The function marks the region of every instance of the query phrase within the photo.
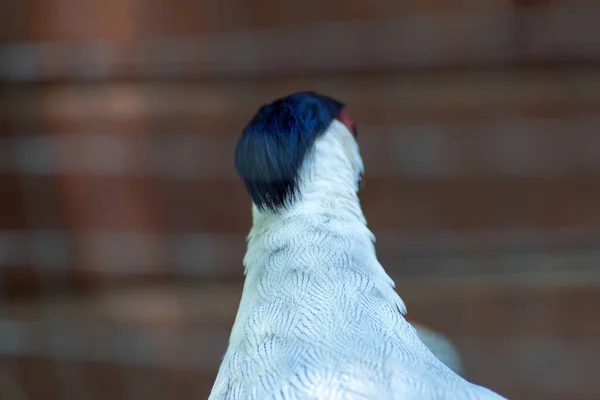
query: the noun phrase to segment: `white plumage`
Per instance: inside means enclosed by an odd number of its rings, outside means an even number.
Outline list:
[[[394,289],[394,283],[377,260],[373,235],[367,227],[357,195],[358,182],[363,166],[356,140],[345,124],[334,118],[326,131],[316,138],[298,173],[298,196],[287,208],[274,212],[253,206],[253,223],[244,260],[246,278],[239,308],[232,330],[229,344],[209,399],[499,399],[503,398],[485,388],[469,383],[439,361],[420,340],[415,330],[404,318],[405,305]]]

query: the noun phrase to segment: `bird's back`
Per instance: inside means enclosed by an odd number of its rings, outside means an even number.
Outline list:
[[[419,339],[415,330],[404,318],[400,311],[402,303],[384,274],[380,277],[375,271],[382,270],[375,257],[350,235],[345,237],[341,233],[310,226],[309,220],[300,224],[305,228],[284,230],[257,250],[256,254],[270,254],[266,258],[250,261],[263,265],[248,272],[238,318],[211,399],[474,399],[499,398],[490,391],[468,383],[435,358]]]

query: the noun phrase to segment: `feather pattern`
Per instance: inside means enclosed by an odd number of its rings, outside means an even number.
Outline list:
[[[394,289],[394,283],[377,260],[373,235],[368,228],[358,200],[358,177],[364,170],[357,143],[345,125],[333,118],[324,132],[315,138],[297,172],[295,200],[276,210],[253,205],[253,223],[244,260],[246,278],[238,311],[231,333],[230,340],[209,399],[498,399],[503,398],[485,388],[469,383],[440,362],[420,340],[414,328],[404,319],[405,305]]]

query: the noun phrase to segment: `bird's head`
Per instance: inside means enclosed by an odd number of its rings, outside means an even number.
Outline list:
[[[276,211],[287,208],[302,194],[301,184],[318,176],[319,181],[331,186],[327,181],[350,185],[356,193],[362,178],[363,168],[356,141],[357,129],[344,104],[330,97],[311,92],[299,92],[276,100],[261,107],[245,128],[237,144],[235,154],[235,166],[256,206],[260,210]]]

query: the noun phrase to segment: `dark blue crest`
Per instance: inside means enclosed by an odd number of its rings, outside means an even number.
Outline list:
[[[288,205],[297,196],[298,173],[307,152],[312,146],[315,139],[327,129],[333,120],[344,107],[342,103],[332,98],[312,92],[300,92],[276,100],[269,104],[262,106],[243,131],[242,135],[237,144],[235,154],[235,168],[244,181],[247,190],[258,208],[262,210],[269,209],[275,211]]]

